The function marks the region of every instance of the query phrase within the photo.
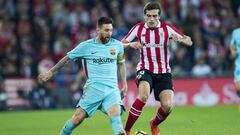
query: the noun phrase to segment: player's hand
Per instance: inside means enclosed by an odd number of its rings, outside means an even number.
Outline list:
[[[174,40],[176,42],[180,42],[180,38],[175,34],[172,34],[171,36],[172,40]]]
[[[51,71],[47,71],[49,72],[41,73],[38,77],[39,81],[42,82],[46,82],[50,79],[52,78],[53,74]]]
[[[79,87],[79,84],[76,82],[74,83],[70,86],[70,88],[72,91],[76,91]]]
[[[237,51],[232,51],[231,54],[231,58],[234,59],[238,57],[238,55]]]
[[[141,43],[139,42],[132,42],[128,44],[130,45],[129,46],[132,48],[137,49],[141,49],[142,47]]]
[[[124,86],[121,90],[121,99],[123,99],[126,95],[128,90],[127,86]]]
[[[171,36],[172,40],[174,40],[176,42],[184,43],[185,45],[192,46],[192,42],[190,37],[185,35],[184,34],[183,38],[178,37],[176,34],[172,34]]]

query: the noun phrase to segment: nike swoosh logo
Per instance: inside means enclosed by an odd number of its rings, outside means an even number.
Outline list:
[[[91,54],[94,54],[98,52],[96,52],[91,52]]]

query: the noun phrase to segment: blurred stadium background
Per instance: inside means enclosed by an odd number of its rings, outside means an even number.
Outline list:
[[[36,78],[39,73],[46,71],[52,66],[80,42],[95,36],[95,28],[96,20],[101,16],[109,16],[113,18],[115,27],[113,37],[121,40],[131,27],[138,22],[143,20],[143,5],[149,0],[40,0],[0,0],[0,110],[5,112],[0,114],[1,118],[9,112],[15,110],[51,109],[66,108],[74,108],[82,93],[82,85],[86,79],[83,72],[81,62],[71,63],[58,72],[53,80],[43,85],[38,83]],[[176,106],[213,106],[225,104],[226,105],[239,103],[240,99],[236,96],[233,84],[233,78],[232,74],[234,61],[229,54],[229,47],[232,29],[240,26],[240,0],[160,0],[162,7],[161,19],[170,23],[181,29],[183,32],[192,37],[193,43],[193,47],[186,47],[173,43],[171,45],[171,62],[176,94],[175,99]],[[138,61],[138,51],[129,48],[126,52],[127,66],[129,85],[129,92],[124,101],[127,106],[131,104],[137,93],[135,84],[133,80],[136,72],[135,68]],[[157,105],[151,96],[148,102],[149,107]],[[72,115],[68,115],[61,125],[63,125],[64,121]]]

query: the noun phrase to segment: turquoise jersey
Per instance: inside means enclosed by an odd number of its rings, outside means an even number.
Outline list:
[[[232,34],[231,43],[231,45],[235,45],[237,50],[238,55],[235,62],[236,64],[240,65],[240,28],[236,29],[235,29]]]
[[[234,77],[235,82],[238,81],[240,81],[240,28],[239,28],[237,29],[236,29],[233,31],[230,45],[232,45],[236,46],[237,54],[237,56],[235,60],[235,64]]]
[[[124,51],[123,46],[121,42],[115,39],[111,38],[108,43],[105,44],[99,43],[95,40],[97,39],[90,39],[81,43],[77,45],[74,49],[67,53],[68,57],[72,60],[74,60],[81,59],[84,67],[85,73],[88,78],[85,85],[86,86],[90,85],[95,88],[98,89],[98,84],[103,85],[101,84],[106,85],[114,88],[118,87],[117,78],[117,63],[119,62],[123,62],[125,61],[124,56]]]

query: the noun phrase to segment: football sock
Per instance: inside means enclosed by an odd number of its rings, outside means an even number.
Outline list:
[[[137,98],[132,105],[131,109],[130,109],[128,117],[125,128],[125,131],[130,131],[135,122],[141,114],[143,108],[145,104],[145,103],[140,100]]]
[[[68,120],[62,129],[60,135],[71,135],[72,132],[75,127],[72,122],[71,120]]]
[[[165,120],[170,113],[165,113],[163,109],[162,108],[161,106],[158,110],[157,114],[153,120],[152,122],[152,126],[158,126],[161,122]]]
[[[118,135],[119,131],[124,131],[121,120],[120,115],[117,115],[110,117],[110,121],[112,126],[113,132],[114,130],[114,135]]]

